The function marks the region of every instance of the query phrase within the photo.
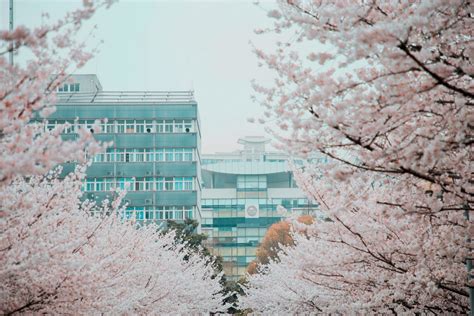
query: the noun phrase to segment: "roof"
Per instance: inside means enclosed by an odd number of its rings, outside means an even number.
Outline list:
[[[109,103],[113,104],[120,103],[140,103],[138,104],[147,103],[195,103],[194,95],[194,91],[99,91],[97,92],[72,92],[74,93],[61,92],[57,93],[57,103],[61,104],[68,103],[80,104],[87,103]]]
[[[238,162],[226,162],[211,164],[202,165],[203,170],[212,172],[242,175],[259,174],[268,174],[286,172],[291,172],[288,163],[284,162],[279,162],[245,161],[240,161]]]

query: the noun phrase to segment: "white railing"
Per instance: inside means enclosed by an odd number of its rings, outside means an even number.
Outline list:
[[[62,103],[126,103],[185,103],[195,102],[194,95],[194,91],[100,91],[96,92],[57,92],[57,102],[61,104]]]

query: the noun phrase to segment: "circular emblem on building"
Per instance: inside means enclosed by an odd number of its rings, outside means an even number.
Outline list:
[[[251,205],[247,207],[247,214],[250,216],[256,216],[258,211],[256,206],[252,205]]]

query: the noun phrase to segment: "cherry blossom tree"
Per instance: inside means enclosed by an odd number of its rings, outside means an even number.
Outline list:
[[[472,224],[464,218],[472,209],[472,186],[473,86],[473,20],[471,3],[462,0],[444,1],[307,1],[279,1],[279,9],[268,12],[275,21],[273,30],[282,37],[275,53],[255,50],[262,62],[276,73],[275,84],[269,87],[255,83],[259,101],[265,109],[263,120],[269,122],[269,130],[292,155],[309,158],[302,168],[295,168],[298,184],[310,197],[319,202],[332,222],[314,224],[311,239],[295,235],[296,248],[286,248],[280,264],[270,263],[263,274],[251,276],[243,306],[260,312],[273,305],[275,311],[334,312],[383,312],[462,313],[468,310],[468,274],[465,266],[466,258],[472,257],[472,245],[465,240],[472,234]],[[322,153],[330,158],[330,163],[319,167],[310,161],[313,153]],[[272,30],[258,30],[263,34]]]
[[[81,131],[76,141],[63,141],[60,134],[64,126],[48,132],[42,124],[33,122],[54,112],[55,90],[67,77],[67,73],[81,67],[95,51],[87,52],[85,45],[74,40],[81,26],[100,7],[110,5],[113,1],[84,1],[82,7],[55,23],[33,29],[21,26],[10,32],[0,31],[0,270],[0,313],[5,315],[21,313],[82,314],[133,314],[206,313],[224,310],[222,288],[209,259],[188,251],[185,244],[175,244],[173,232],[163,235],[154,224],[143,228],[122,219],[123,210],[120,205],[124,192],[118,192],[118,197],[112,201],[104,201],[100,206],[82,199],[81,185],[85,175],[85,157],[104,149],[106,144],[97,143],[88,131]],[[52,169],[68,160],[80,163],[75,172],[59,179],[61,168]],[[5,56],[12,48],[26,60],[13,66],[8,64]]]
[[[87,201],[81,202],[81,180],[84,176],[84,168],[59,180],[53,175],[33,177],[27,181],[19,177],[7,188],[0,192],[2,210],[7,210],[2,216],[1,262],[0,275],[3,282],[0,286],[1,308],[2,315],[18,312],[37,312],[59,314],[68,313],[72,310],[81,314],[96,314],[100,313],[125,314],[206,313],[223,309],[220,283],[210,262],[196,253],[188,251],[185,244],[175,244],[173,233],[162,235],[155,225],[138,228],[131,222],[121,220],[120,216],[116,216],[120,199],[112,202],[106,201],[99,207]],[[97,216],[90,216],[92,212]]]

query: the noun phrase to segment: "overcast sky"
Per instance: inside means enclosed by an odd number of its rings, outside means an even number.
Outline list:
[[[98,55],[78,73],[96,73],[105,90],[194,90],[201,117],[203,151],[208,153],[238,149],[237,138],[249,135],[265,135],[263,126],[246,122],[248,117],[256,116],[262,112],[261,107],[250,100],[252,92],[250,81],[255,78],[261,81],[270,81],[270,76],[257,66],[257,60],[252,51],[250,40],[256,46],[266,48],[264,39],[254,34],[253,29],[270,25],[271,21],[267,18],[265,10],[249,1],[136,1],[120,1],[107,10],[103,10],[96,14],[91,22],[97,25],[96,38],[87,40],[90,45],[96,45],[99,39],[104,40]],[[42,12],[49,12],[51,20],[62,17],[64,13],[78,6],[82,1],[70,0],[15,0],[15,24],[40,24]],[[1,0],[1,28],[5,30],[8,26],[8,0]],[[262,5],[265,9],[271,8],[273,4],[267,2]]]

